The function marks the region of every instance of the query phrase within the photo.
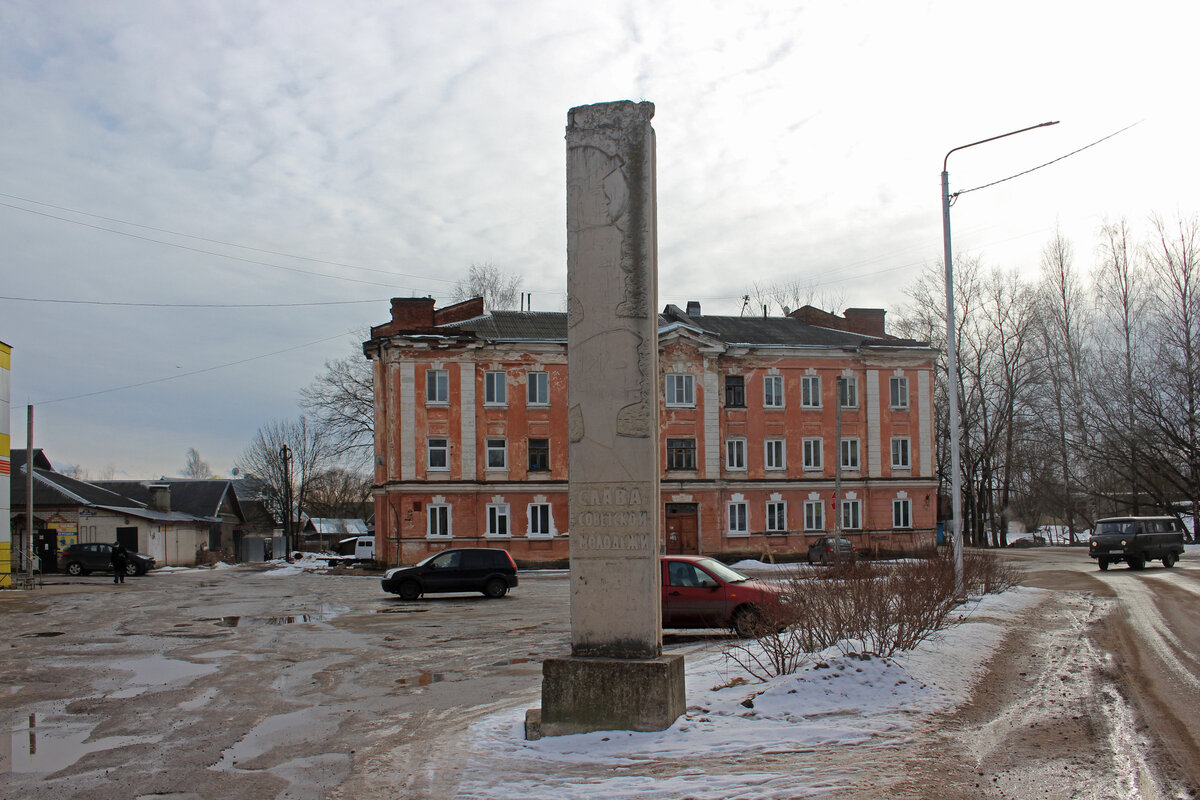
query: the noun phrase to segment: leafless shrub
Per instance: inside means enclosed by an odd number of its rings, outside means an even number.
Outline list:
[[[725,655],[754,678],[763,681],[775,676],[794,673],[813,657],[801,630],[794,625],[794,615],[787,605],[778,608],[762,610],[750,621],[743,621],[741,635],[749,634],[749,638],[730,643],[725,649]]]
[[[989,553],[971,550],[964,551],[963,564],[963,576],[964,586],[968,594],[978,596],[1004,592],[1020,584],[1023,577],[1023,571],[1011,562]]]

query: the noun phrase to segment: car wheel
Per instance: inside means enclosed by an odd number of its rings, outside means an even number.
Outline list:
[[[1130,570],[1142,570],[1145,566],[1145,561],[1144,556],[1140,555],[1128,556],[1126,560]]]
[[[132,562],[128,562],[125,568],[125,572],[127,576],[133,576],[141,574],[136,564]]]
[[[402,599],[409,600],[416,600],[421,596],[422,592],[420,585],[415,581],[411,580],[407,580],[400,585],[397,593]]]
[[[1167,553],[1162,559],[1163,567],[1170,568],[1174,566],[1178,559],[1177,555],[1174,553]]]
[[[1105,558],[1098,558],[1098,567],[1100,571],[1107,571],[1109,567],[1109,561]]]
[[[732,621],[732,628],[739,637],[751,637],[762,631],[762,615],[756,608],[748,606],[742,606],[735,611]]]
[[[84,574],[84,571],[81,564],[73,561],[67,564],[66,571],[70,576],[80,576]]]
[[[501,598],[505,596],[508,590],[507,582],[500,578],[493,578],[488,580],[484,587],[483,592],[487,597],[495,599]]]

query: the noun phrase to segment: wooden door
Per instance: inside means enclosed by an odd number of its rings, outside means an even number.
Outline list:
[[[667,503],[666,508],[665,528],[666,550],[667,555],[691,555],[698,554],[698,506],[694,503]]]

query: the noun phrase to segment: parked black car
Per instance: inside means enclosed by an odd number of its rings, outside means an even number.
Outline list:
[[[1110,564],[1123,561],[1133,570],[1143,569],[1148,561],[1161,559],[1164,567],[1173,567],[1184,551],[1183,540],[1185,529],[1179,520],[1173,517],[1162,516],[1158,517],[1117,517],[1097,520],[1094,531],[1089,543],[1089,556],[1096,559],[1100,570],[1106,570]]]
[[[113,545],[106,543],[75,543],[59,554],[59,569],[75,576],[84,575],[94,570],[107,572],[112,570],[111,556]],[[141,553],[127,552],[126,574],[131,576],[144,574],[155,567],[155,558]]]
[[[494,548],[457,548],[445,550],[428,557],[413,566],[393,568],[387,571],[381,582],[382,588],[407,600],[415,600],[424,594],[458,592],[481,592],[488,597],[500,598],[518,585],[515,562],[507,551]]]
[[[839,561],[853,561],[857,556],[857,547],[847,539],[836,537],[823,537],[812,544],[809,548],[807,558],[810,563],[830,564]]]

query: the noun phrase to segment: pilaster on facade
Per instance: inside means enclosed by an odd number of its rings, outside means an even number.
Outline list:
[[[721,461],[724,449],[721,441],[719,377],[711,368],[706,359],[706,369],[703,375],[702,383],[704,394],[703,423],[703,437],[705,457],[704,462],[704,470],[700,477],[717,480],[721,475]]]
[[[398,394],[400,426],[399,448],[400,462],[400,478],[404,481],[414,480],[416,473],[416,399],[415,364],[410,361],[404,361],[399,364],[399,390]]]
[[[476,410],[476,366],[473,360],[459,362],[460,386],[460,405],[461,411],[459,440],[457,444],[459,453],[461,476],[468,481],[477,475],[476,455],[477,449]]]
[[[867,427],[866,447],[867,451],[867,477],[879,477],[883,476],[882,463],[882,449],[880,414],[880,393],[879,370],[871,369],[866,371],[865,404]]]
[[[928,370],[920,370],[917,374],[918,398],[918,425],[920,433],[918,438],[920,451],[920,464],[919,473],[921,477],[931,478],[935,475],[934,448],[936,432],[934,428],[932,416],[932,373]]]

